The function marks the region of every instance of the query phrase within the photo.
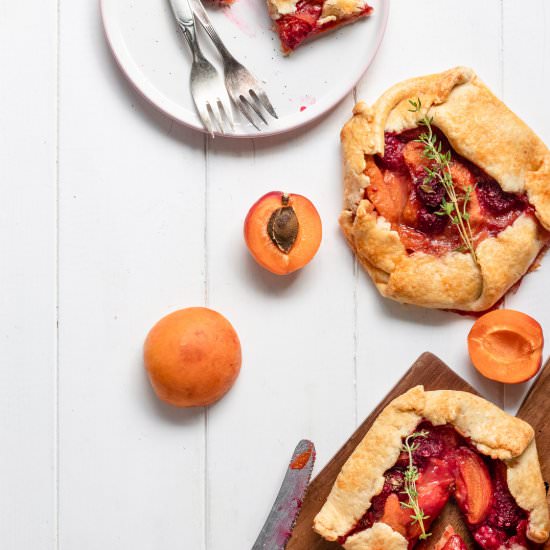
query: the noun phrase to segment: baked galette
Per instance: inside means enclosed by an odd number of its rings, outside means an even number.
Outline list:
[[[267,0],[269,13],[274,23],[274,29],[279,35],[283,52],[288,54],[305,41],[327,31],[332,30],[353,22],[361,18],[371,15],[373,8],[367,4],[366,0]]]
[[[443,73],[409,80],[392,87],[371,107],[361,102],[356,105],[353,118],[345,125],[341,135],[344,159],[344,205],[339,222],[350,245],[382,295],[398,301],[427,307],[468,311],[483,311],[492,307],[526,274],[548,242],[550,225],[550,152],[541,140],[484,85],[471,69],[459,67]]]
[[[339,542],[347,550],[405,550],[413,548],[419,539],[428,538],[431,524],[438,516],[449,499],[455,500],[477,545],[484,550],[518,550],[532,548],[548,539],[550,524],[545,489],[531,426],[519,419],[511,416],[487,401],[470,393],[446,390],[426,391],[419,385],[392,401],[381,413],[341,470],[326,502],[314,521],[314,529],[327,540]],[[457,536],[449,548],[462,549]]]

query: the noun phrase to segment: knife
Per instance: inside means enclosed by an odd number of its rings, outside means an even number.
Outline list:
[[[301,508],[303,500],[307,490],[316,456],[314,444],[307,440],[301,440],[297,446],[293,454],[280,490],[264,525],[254,545],[251,550],[284,550],[289,540]]]

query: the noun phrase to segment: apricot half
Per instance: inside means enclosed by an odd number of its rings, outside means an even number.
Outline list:
[[[220,314],[210,309],[201,307],[193,307],[176,311],[162,318],[149,332],[144,345],[144,362],[153,388],[160,399],[178,407],[206,406],[216,402],[230,390],[237,378],[241,367],[241,348],[237,334],[228,320]]]
[[[532,378],[540,369],[542,360],[543,336],[542,328],[536,320],[525,314],[517,311],[504,309],[489,312],[478,319],[474,324],[468,336],[468,348],[471,359],[476,369],[483,375],[489,379],[505,383],[520,383]]]
[[[244,226],[244,235],[247,246],[254,259],[263,267],[273,273],[281,275],[290,273],[303,267],[312,260],[319,248],[322,237],[322,226],[320,217],[314,205],[306,198],[300,195],[275,191],[267,194],[262,197],[251,207],[246,218]]]

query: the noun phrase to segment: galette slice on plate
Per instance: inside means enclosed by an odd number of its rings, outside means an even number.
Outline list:
[[[384,409],[343,467],[323,507],[314,520],[314,529],[328,541],[337,541],[347,550],[410,550],[420,541],[430,536],[430,528],[450,499],[458,506],[477,545],[483,550],[520,550],[534,548],[548,539],[550,524],[546,495],[532,429],[527,423],[506,413],[486,400],[469,393],[449,390],[426,391],[419,385],[395,399]],[[449,538],[447,550],[461,549],[459,537]]]
[[[372,7],[367,4],[366,0],[267,0],[269,12],[273,22],[274,28],[280,39],[282,49],[285,54],[290,53],[305,41],[317,36],[320,34],[354,22],[359,19],[370,16],[373,11]]]
[[[459,67],[440,74],[411,79],[391,88],[371,107],[361,102],[354,108],[354,116],[344,127],[341,134],[344,160],[344,203],[340,224],[349,244],[383,296],[402,302],[426,307],[480,312],[491,308],[529,271],[549,242],[550,218],[550,152],[533,131],[492,94],[471,69]]]

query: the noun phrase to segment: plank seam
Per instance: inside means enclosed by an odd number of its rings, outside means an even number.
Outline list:
[[[60,156],[59,148],[60,138],[60,51],[61,35],[60,31],[61,21],[61,0],[56,0],[56,85],[55,130],[56,134],[55,159],[55,286],[55,348],[54,355],[55,359],[54,376],[54,469],[53,477],[54,489],[54,507],[53,511],[54,517],[53,534],[54,538],[53,545],[56,550],[60,549],[60,417],[59,413],[60,407],[60,395],[59,351],[60,347],[59,324],[60,320],[59,309],[60,283],[60,269],[59,265],[60,251]]]
[[[208,206],[209,192],[209,150],[210,140],[209,136],[205,133],[204,138],[204,231],[203,239],[204,253],[204,304],[207,308],[209,304],[209,272],[208,249],[208,214],[209,210]],[[203,480],[204,488],[204,495],[203,493],[204,505],[203,511],[204,539],[203,544],[204,550],[208,550],[209,544],[210,507],[209,498],[209,483],[208,452],[208,407],[204,407],[204,423],[203,427],[204,437],[204,476]]]
[[[504,15],[505,9],[504,4],[504,0],[499,0],[500,31],[499,42],[499,60],[500,94],[503,100],[505,96],[505,65],[504,61],[505,43],[504,33],[505,33]],[[500,382],[500,396],[501,402],[499,405],[505,410],[507,410],[507,398],[506,385]],[[506,307],[506,296],[504,296],[503,307]]]
[[[354,425],[356,429],[358,425],[358,343],[358,295],[359,273],[359,266],[356,255],[353,255],[353,340],[353,405]],[[352,97],[354,106],[358,101],[357,86],[354,86],[352,92]]]
[[[353,410],[355,427],[358,427],[358,292],[359,270],[357,258],[354,255],[353,262],[353,399],[354,405]]]

